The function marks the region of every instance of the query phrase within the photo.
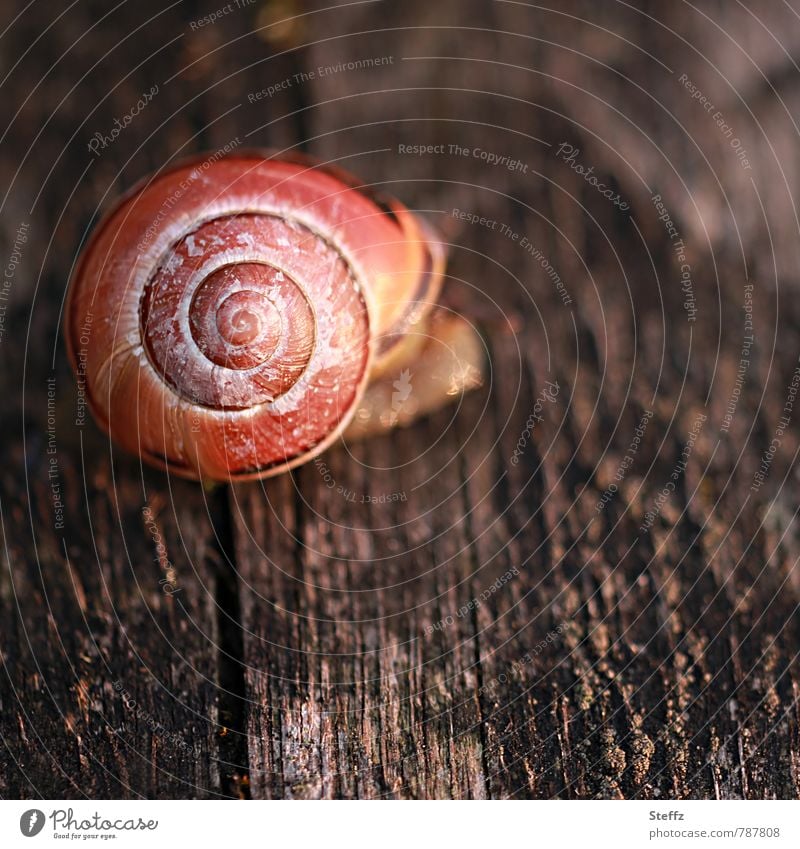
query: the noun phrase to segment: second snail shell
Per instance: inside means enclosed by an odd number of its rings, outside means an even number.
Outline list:
[[[185,477],[220,480],[270,476],[309,460],[338,438],[353,416],[369,384],[419,353],[442,282],[445,251],[431,230],[401,204],[361,188],[351,176],[307,160],[252,153],[185,162],[138,184],[100,223],[81,256],[69,288],[65,321],[67,349],[95,418],[117,443],[153,464]]]

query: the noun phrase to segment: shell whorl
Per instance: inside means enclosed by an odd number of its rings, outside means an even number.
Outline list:
[[[142,335],[152,365],[182,398],[215,409],[245,409],[284,398],[310,366],[316,351],[318,360],[342,329],[337,325],[350,323],[352,313],[364,314],[366,310],[357,284],[343,258],[314,234],[295,223],[274,216],[243,214],[210,220],[172,245],[168,259],[146,283],[141,304]],[[353,346],[366,344],[365,328],[346,341]],[[306,278],[308,256],[314,256],[318,272]],[[336,356],[346,354],[337,348]]]
[[[152,462],[188,477],[222,479],[266,476],[305,461],[335,440],[349,421],[375,360],[385,356],[405,327],[425,311],[440,277],[430,269],[436,257],[413,216],[401,207],[390,211],[336,174],[322,172],[304,163],[244,155],[223,158],[209,165],[186,163],[135,188],[100,225],[83,254],[70,288],[66,319],[67,347],[73,364],[83,362],[90,407],[116,441]],[[97,317],[87,349],[78,351],[77,331],[87,313]]]

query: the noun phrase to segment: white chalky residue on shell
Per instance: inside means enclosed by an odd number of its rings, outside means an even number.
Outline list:
[[[202,256],[204,253],[205,241],[200,237],[196,242],[194,234],[190,234],[186,239],[187,252],[190,257]]]
[[[168,258],[164,264],[165,271],[169,274],[174,274],[183,264],[183,259],[178,251],[170,252]]]
[[[251,250],[255,250],[255,242],[252,234],[245,232],[240,232],[237,237],[237,243]]]

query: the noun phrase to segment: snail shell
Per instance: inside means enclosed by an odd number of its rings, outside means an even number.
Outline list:
[[[353,177],[307,160],[252,153],[184,162],[137,185],[99,224],[80,258],[68,292],[64,333],[71,365],[85,380],[87,401],[97,421],[118,444],[152,464],[189,478],[224,480],[273,475],[311,459],[337,438],[350,421],[369,380],[379,379],[390,365],[406,357],[437,298],[442,278],[445,251],[429,229],[402,205],[359,187]],[[88,315],[92,323],[89,338],[81,335]]]

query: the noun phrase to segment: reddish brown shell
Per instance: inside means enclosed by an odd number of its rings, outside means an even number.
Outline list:
[[[97,420],[117,443],[152,463],[188,478],[219,479],[270,476],[310,459],[337,438],[350,419],[367,382],[392,356],[409,328],[419,323],[437,298],[444,255],[438,243],[407,209],[359,187],[352,177],[305,160],[242,154],[183,163],[136,186],[98,226],[80,259],[68,293],[65,333],[70,362],[85,381],[87,400]]]

